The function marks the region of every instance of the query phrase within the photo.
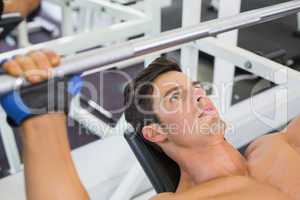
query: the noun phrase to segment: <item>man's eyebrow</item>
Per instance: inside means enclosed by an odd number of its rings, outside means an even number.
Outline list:
[[[164,95],[165,98],[167,96],[174,91],[176,91],[180,89],[180,86],[177,86],[173,87],[167,90],[167,91]]]
[[[192,84],[192,86],[199,85],[201,86],[201,82],[199,81],[193,81]]]

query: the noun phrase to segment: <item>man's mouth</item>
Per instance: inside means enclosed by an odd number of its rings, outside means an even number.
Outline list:
[[[202,118],[206,116],[214,115],[216,112],[216,110],[212,107],[207,107],[203,109],[201,113],[198,117],[198,118]]]

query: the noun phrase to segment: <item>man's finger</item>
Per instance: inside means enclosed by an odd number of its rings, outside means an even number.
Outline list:
[[[5,71],[9,74],[16,77],[24,75],[23,74],[23,70],[22,70],[20,65],[14,60],[9,60],[2,65],[2,66]]]
[[[50,60],[49,62],[48,58],[43,52],[39,51],[33,51],[35,52],[31,52],[27,55],[35,62],[37,69],[38,69],[42,70],[43,74],[42,72],[41,76],[43,79],[47,79],[51,76],[51,72],[50,69],[52,68],[51,65]]]
[[[23,73],[29,82],[36,83],[42,81],[42,77],[40,76],[41,72],[41,70],[38,70],[38,69],[35,63],[30,57],[26,56],[16,56],[15,60],[17,61],[23,71]]]
[[[47,57],[52,66],[53,67],[57,67],[60,63],[60,56],[53,51],[52,50],[44,49],[42,51]]]

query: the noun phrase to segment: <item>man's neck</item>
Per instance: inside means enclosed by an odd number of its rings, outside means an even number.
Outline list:
[[[177,161],[180,166],[180,168],[190,176],[193,183],[198,184],[217,178],[235,175],[246,175],[248,174],[246,162],[240,153],[235,149],[227,142],[224,140],[205,147],[201,147],[187,148],[181,150],[180,155]]]

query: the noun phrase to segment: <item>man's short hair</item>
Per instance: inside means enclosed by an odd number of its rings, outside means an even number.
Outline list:
[[[136,133],[141,134],[142,128],[147,125],[154,123],[160,124],[160,119],[153,110],[153,98],[141,98],[145,95],[149,95],[153,94],[153,88],[152,84],[157,77],[167,72],[172,71],[176,71],[181,72],[179,65],[174,61],[167,59],[163,57],[159,57],[153,61],[150,65],[138,74],[136,78],[129,82],[126,86],[124,92],[124,103],[126,107],[125,110],[125,117],[126,121],[132,125],[136,132]]]

